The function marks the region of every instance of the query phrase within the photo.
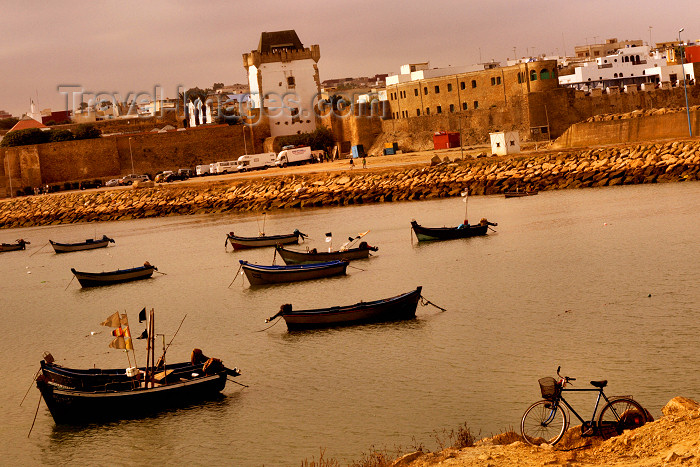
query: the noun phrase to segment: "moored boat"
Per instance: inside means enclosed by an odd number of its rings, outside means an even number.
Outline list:
[[[418,241],[445,240],[474,237],[486,235],[489,226],[496,226],[499,224],[490,222],[483,217],[478,225],[462,224],[456,227],[444,227],[434,228],[424,227],[420,225],[414,220],[410,221],[412,229],[415,234]]]
[[[505,198],[509,198],[522,197],[537,195],[539,191],[535,190],[525,190],[523,191],[518,190],[514,191],[508,191],[504,192],[504,194]]]
[[[260,285],[317,279],[346,274],[346,270],[348,265],[348,261],[331,261],[320,263],[289,265],[284,266],[282,265],[259,265],[240,260],[241,267],[251,285]]]
[[[299,243],[299,239],[303,239],[308,236],[296,229],[291,234],[275,235],[267,236],[263,234],[257,237],[243,237],[234,235],[234,231],[227,234],[225,245],[226,246],[230,243],[234,250],[262,247],[274,246],[280,244],[292,244]]]
[[[378,322],[412,319],[415,315],[418,302],[421,297],[422,286],[418,286],[415,290],[394,297],[367,302],[361,302],[351,305],[305,310],[293,310],[291,303],[282,305],[279,312],[265,321],[269,322],[280,316],[284,319],[289,330],[296,330],[342,326]]]
[[[19,239],[14,243],[0,243],[0,252],[7,252],[12,251],[25,250],[27,244],[30,244],[30,242],[23,239]]]
[[[80,271],[71,268],[71,271],[78,280],[82,287],[89,287],[107,285],[145,279],[150,278],[157,268],[146,261],[143,266],[136,267],[128,269],[96,273]]]
[[[307,251],[301,251],[286,249],[280,245],[276,246],[276,251],[288,265],[297,264],[317,263],[331,261],[348,261],[368,258],[371,252],[376,252],[379,248],[368,245],[366,242],[361,242],[357,248],[351,248],[344,250],[339,250],[327,252],[317,251],[315,248]]]
[[[71,243],[61,243],[50,240],[49,241],[56,253],[62,253],[94,249],[107,247],[109,243],[114,243],[114,239],[110,238],[105,235],[100,239],[87,239],[83,242]]]

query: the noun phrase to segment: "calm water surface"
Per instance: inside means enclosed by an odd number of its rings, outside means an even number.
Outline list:
[[[348,462],[372,447],[409,449],[418,442],[434,450],[433,432],[455,429],[464,422],[481,437],[516,426],[526,406],[539,398],[538,377],[553,375],[558,364],[584,388],[591,379],[609,379],[609,394],[632,394],[658,417],[662,406],[676,395],[700,399],[700,324],[696,317],[700,295],[700,183],[682,183],[549,192],[530,198],[472,197],[468,207],[471,222],[485,217],[500,224],[487,237],[417,245],[411,241],[409,222],[413,217],[426,226],[456,225],[463,217],[465,204],[455,199],[283,212],[267,215],[265,230],[270,235],[299,229],[311,236],[306,245],[325,249],[324,232],[332,231],[338,246],[343,238],[370,229],[366,241],[381,248],[373,259],[353,263],[346,277],[252,289],[239,277],[229,289],[240,259],[270,264],[274,253],[270,248],[234,253],[223,248],[226,231],[255,236],[264,221],[254,215],[212,215],[7,230],[0,231],[0,241],[31,240],[29,251],[0,254],[0,305],[3,321],[0,360],[3,376],[0,382],[0,453],[3,464],[102,464],[117,457],[125,463],[225,464],[247,466],[287,466],[324,455]],[[31,384],[43,352],[50,351],[59,363],[75,367],[128,366],[124,353],[107,348],[111,330],[98,324],[114,311],[128,312],[134,335],[141,332],[136,313],[144,306],[156,308],[156,328],[170,339],[185,315],[186,319],[168,354],[170,361],[187,360],[194,346],[244,371],[238,381],[249,385],[248,389],[229,383],[222,399],[141,420],[77,428],[56,427],[42,401],[31,437],[27,438],[40,394],[32,387],[22,407],[18,404]],[[345,304],[391,296],[421,286],[426,298],[447,309],[442,313],[431,307],[419,307],[415,321],[289,334],[282,320],[270,328],[263,321],[287,302],[300,309]],[[148,260],[162,271],[151,280],[94,289],[80,289],[69,268],[98,271],[137,266]],[[117,239],[110,248],[55,256],[47,240],[78,241],[103,233]],[[142,341],[136,341],[138,364],[146,363]],[[594,401],[573,399],[587,415]]]

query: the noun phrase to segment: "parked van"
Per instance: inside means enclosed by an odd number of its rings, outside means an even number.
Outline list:
[[[197,165],[196,168],[196,175],[199,176],[205,176],[211,174],[211,168],[209,164],[204,164],[206,165]]]
[[[214,170],[216,174],[231,173],[238,171],[238,161],[226,161],[222,162],[216,162],[214,165]]]
[[[264,153],[251,155],[244,155],[239,157],[237,169],[240,171],[264,169],[275,166],[276,157],[277,157],[276,153],[272,152],[268,153]]]
[[[275,163],[278,167],[285,167],[288,165],[299,165],[315,161],[312,155],[311,149],[309,146],[301,147],[285,146],[281,152],[277,156]]]

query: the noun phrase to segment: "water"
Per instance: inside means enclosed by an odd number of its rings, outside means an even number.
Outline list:
[[[434,433],[466,424],[481,437],[516,426],[527,405],[539,398],[538,377],[553,375],[558,365],[583,388],[592,379],[609,379],[608,395],[632,394],[658,418],[661,407],[676,395],[700,399],[700,326],[695,316],[700,299],[699,182],[547,192],[529,198],[471,197],[468,206],[471,223],[485,217],[500,224],[487,237],[416,245],[411,242],[409,222],[413,217],[425,226],[457,225],[466,208],[459,198],[271,213],[265,219],[265,231],[272,235],[298,229],[312,236],[307,245],[325,249],[324,233],[332,230],[337,247],[345,237],[370,229],[366,241],[381,248],[373,259],[353,263],[346,277],[252,289],[238,278],[229,289],[240,259],[270,264],[274,254],[271,248],[232,253],[224,250],[225,233],[254,236],[263,225],[262,217],[252,215],[208,215],[0,231],[0,242],[22,237],[33,242],[28,251],[0,254],[0,305],[3,320],[0,395],[2,413],[0,458],[3,464],[98,464],[108,458],[136,464],[162,463],[165,458],[180,464],[292,465],[324,455],[347,463],[372,447],[410,449],[419,444],[435,449]],[[194,346],[244,371],[237,380],[249,388],[228,383],[223,399],[145,419],[79,428],[56,427],[42,402],[31,436],[27,438],[39,397],[34,387],[20,407],[44,351],[51,351],[59,363],[77,367],[128,365],[123,353],[107,348],[111,330],[98,324],[115,311],[128,312],[134,336],[142,331],[136,315],[143,306],[155,307],[157,331],[172,335],[186,314],[186,318],[168,353],[170,361],[187,360]],[[422,284],[425,297],[448,310],[420,307],[414,321],[289,334],[281,321],[267,330],[264,319],[275,314],[284,302],[301,309],[376,299],[410,290]],[[80,289],[69,268],[97,271],[137,266],[148,260],[162,271],[151,280],[94,289]],[[47,240],[76,241],[104,233],[117,241],[106,249],[55,256]],[[581,414],[590,415],[592,399],[572,399]],[[146,363],[142,341],[136,341],[138,364]]]

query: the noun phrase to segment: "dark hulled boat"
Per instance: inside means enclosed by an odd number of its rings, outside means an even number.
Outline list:
[[[15,243],[0,243],[0,252],[7,252],[12,251],[25,250],[27,244],[31,243],[22,239],[18,239]]]
[[[530,191],[527,190],[523,191],[518,190],[514,191],[508,191],[504,192],[505,199],[506,198],[510,198],[523,197],[537,195],[538,191],[534,190],[530,190]]]
[[[270,265],[272,266],[252,264],[246,261],[240,260],[241,267],[245,273],[248,280],[251,285],[260,285],[317,279],[346,274],[346,270],[348,265],[348,261],[332,261],[320,263],[289,265],[284,266]]]
[[[78,251],[95,249],[107,247],[109,243],[114,243],[114,239],[110,238],[105,235],[100,239],[87,239],[83,242],[71,243],[61,243],[50,240],[49,241],[56,253],[64,253]]]
[[[414,220],[410,221],[412,229],[415,234],[418,241],[445,240],[466,238],[486,235],[489,226],[497,226],[497,223],[490,222],[483,218],[478,225],[467,225],[463,224],[457,227],[444,227],[434,228],[424,227],[420,225]]]
[[[78,280],[82,287],[88,287],[108,285],[150,278],[157,268],[147,262],[142,266],[128,269],[105,272],[97,273],[78,271],[73,268],[70,269],[74,275]]]
[[[280,244],[295,244],[299,243],[299,239],[303,239],[308,236],[295,229],[293,233],[289,234],[265,236],[264,234],[257,237],[245,237],[237,236],[231,231],[227,236],[225,246],[230,243],[234,250],[262,247],[273,246]]]
[[[287,249],[278,245],[276,251],[288,265],[297,264],[317,263],[331,261],[348,261],[368,258],[371,252],[379,251],[377,247],[370,246],[365,242],[361,242],[357,248],[351,248],[344,250],[339,250],[328,252],[318,252],[315,248],[307,251],[299,251]]]
[[[415,290],[393,297],[374,301],[357,303],[353,305],[295,311],[290,304],[283,305],[277,314],[266,320],[267,323],[280,316],[284,319],[289,330],[297,330],[351,325],[369,323],[411,319],[415,317],[416,308],[421,295],[422,287],[418,286]]]

